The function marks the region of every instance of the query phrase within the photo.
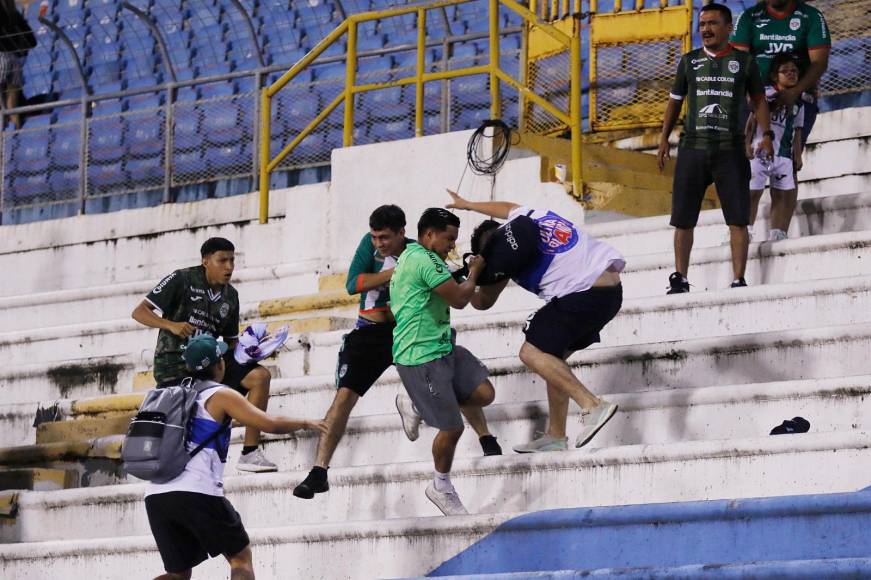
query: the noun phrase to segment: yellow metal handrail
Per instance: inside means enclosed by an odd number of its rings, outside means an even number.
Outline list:
[[[415,101],[415,136],[423,136],[423,97],[424,83],[478,74],[490,74],[491,114],[493,118],[500,118],[500,80],[517,89],[521,97],[536,103],[571,128],[572,151],[571,172],[574,191],[580,194],[582,185],[581,176],[581,97],[580,34],[570,36],[538,18],[536,14],[513,0],[489,0],[489,62],[483,65],[433,72],[425,72],[426,26],[426,11],[465,3],[471,0],[443,0],[423,6],[407,7],[350,15],[289,70],[261,93],[259,190],[260,194],[260,223],[266,223],[268,219],[268,198],[270,174],[303,140],[341,104],[345,104],[344,115],[343,146],[353,145],[354,110],[353,98],[358,93],[414,84],[416,88]],[[520,15],[528,27],[536,27],[570,50],[571,68],[571,94],[569,112],[564,112],[526,86],[524,78],[520,83],[502,70],[499,64],[499,4]],[[272,159],[270,154],[271,134],[271,101],[274,96],[345,33],[349,34],[346,59],[345,89]],[[357,31],[359,23],[404,15],[416,13],[418,18],[417,53],[416,73],[412,76],[387,82],[356,85]]]

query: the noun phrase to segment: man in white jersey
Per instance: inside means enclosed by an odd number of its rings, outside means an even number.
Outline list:
[[[524,364],[547,382],[549,417],[546,432],[529,443],[513,447],[519,453],[567,450],[566,428],[569,400],[575,401],[581,408],[582,430],[575,442],[576,448],[586,445],[617,411],[617,405],[598,398],[580,382],[566,362],[569,355],[599,341],[599,332],[618,312],[622,304],[622,288],[619,274],[625,267],[625,260],[617,250],[577,229],[570,221],[549,210],[535,209],[508,202],[472,202],[449,190],[453,202],[445,207],[469,210],[510,221],[502,225],[489,219],[476,228],[472,241],[472,253],[482,255],[487,263],[478,281],[479,287],[471,301],[474,308],[484,310],[492,307],[510,279],[548,302],[529,318],[524,329],[526,339],[518,355]]]
[[[238,392],[221,384],[225,371],[224,355],[228,346],[205,333],[191,338],[184,349],[182,356],[195,381],[211,383],[212,387],[202,389],[197,398],[188,449],[192,450],[217,432],[223,431],[190,459],[183,472],[174,479],[162,484],[148,483],[145,494],[145,504],[150,526],[166,571],[155,580],[188,580],[194,567],[208,558],[223,555],[230,564],[232,580],[247,580],[255,578],[249,539],[239,515],[223,495],[223,473],[230,441],[229,418],[234,419],[243,425],[269,433],[289,433],[298,429],[311,429],[325,433],[327,428],[324,422],[269,415],[252,404]]]

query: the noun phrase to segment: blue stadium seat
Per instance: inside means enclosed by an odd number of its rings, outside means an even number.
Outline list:
[[[335,62],[316,66],[313,68],[313,72],[315,80],[319,81],[340,79],[344,79],[345,75],[346,67],[344,62]]]
[[[214,175],[231,175],[250,171],[253,163],[251,143],[247,142],[207,148],[205,152],[205,157],[206,165],[210,173]]]
[[[370,137],[377,142],[395,140],[413,137],[413,133],[411,129],[411,121],[407,120],[398,120],[386,122],[375,123],[370,131]]]
[[[460,77],[452,82],[452,97],[460,104],[466,106],[484,106],[489,104],[490,97],[489,90],[489,78],[485,75],[472,75],[474,76]]]
[[[310,161],[317,157],[323,156],[324,150],[324,145],[325,141],[323,133],[314,133],[307,136],[296,148],[292,154],[293,159],[300,159],[304,161]]]
[[[383,120],[414,119],[414,111],[412,103],[380,103],[376,106],[372,106],[369,112],[374,119]]]
[[[301,94],[288,91],[284,91],[277,94],[278,105],[277,110],[278,119],[283,123],[287,130],[297,133],[305,127],[320,111],[320,100],[317,94],[307,93]]]
[[[194,149],[201,146],[202,142],[202,138],[199,132],[199,108],[184,107],[183,109],[177,109],[173,118],[174,124],[173,141],[175,149],[185,151]]]
[[[244,137],[245,130],[241,122],[241,116],[238,104],[232,101],[223,100],[219,101],[205,102],[199,105],[201,112],[201,122],[202,132],[208,143],[216,145],[224,145],[238,142]]]
[[[72,197],[74,195],[78,195],[80,188],[80,171],[78,167],[65,169],[59,168],[53,168],[50,172],[48,178],[49,188],[54,196]]]
[[[185,179],[204,171],[204,167],[201,148],[187,151],[176,151],[173,156],[173,172],[177,179]]]
[[[123,163],[119,160],[114,162],[104,164],[94,163],[90,163],[87,170],[89,190],[102,193],[119,189],[127,183],[128,177],[123,168]]]
[[[40,197],[49,195],[50,190],[44,173],[30,175],[18,175],[13,177],[11,191],[9,196],[12,207],[36,202]]]
[[[8,145],[16,161],[18,171],[29,174],[44,173],[48,168],[50,163],[49,150],[49,133],[40,129],[37,131],[26,131],[16,134]]]
[[[164,169],[162,155],[139,159],[131,159],[127,160],[126,167],[131,181],[134,187],[144,185],[154,185],[162,182],[164,177]]]
[[[382,106],[386,104],[398,104],[402,101],[403,87],[390,87],[392,88],[380,89],[366,94],[367,101],[371,102],[373,108]]]
[[[123,143],[124,133],[124,127],[121,119],[114,117],[106,118],[93,118],[89,120],[89,127],[88,158],[90,162],[103,163],[113,163],[121,160],[124,153]]]
[[[465,108],[454,118],[452,125],[452,130],[458,130],[478,128],[482,122],[490,118],[490,113],[489,108]]]
[[[125,135],[125,140],[127,148],[127,155],[140,158],[158,156],[164,149],[163,131],[165,124],[161,118],[141,117],[128,119]]]
[[[42,111],[40,112],[27,115],[24,120],[26,128],[31,129],[39,127],[42,128],[50,126],[54,120],[54,114],[50,111]]]
[[[52,167],[65,168],[75,168],[79,167],[81,158],[81,128],[80,124],[73,124],[57,127],[52,131],[51,144],[51,161]]]
[[[155,108],[162,106],[165,98],[165,91],[160,91],[156,92],[147,92],[130,96],[125,98],[127,110],[141,110]],[[157,78],[138,78],[140,79],[129,80],[127,88],[128,90],[154,87],[156,82],[159,82]]]

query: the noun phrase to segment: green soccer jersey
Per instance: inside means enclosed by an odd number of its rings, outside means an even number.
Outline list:
[[[408,245],[400,257],[390,282],[391,307],[396,323],[393,335],[393,359],[395,363],[407,366],[419,365],[445,356],[452,351],[449,304],[432,290],[452,277],[446,264],[439,256],[416,243]]]
[[[744,147],[744,128],[740,121],[740,106],[747,93],[755,99],[762,99],[764,92],[754,57],[747,53],[730,48],[722,53],[711,56],[702,48],[687,52],[680,61],[670,97],[679,100],[687,99],[686,115],[679,147],[712,151]]]
[[[176,322],[187,322],[196,328],[195,335],[205,334],[230,340],[237,338],[239,333],[239,303],[237,291],[229,284],[215,290],[207,282],[203,265],[177,270],[164,278],[146,297],[147,301],[161,310],[163,318]],[[179,380],[188,374],[181,355],[182,347],[187,341],[162,328],[158,335],[154,360],[154,378],[158,384]]]
[[[770,9],[762,2],[742,12],[734,28],[731,41],[735,47],[748,51],[756,57],[762,78],[767,84],[770,65],[775,54],[783,52],[791,52],[796,55],[801,74],[805,71],[809,64],[809,51],[832,46],[827,24],[822,13],[814,7],[802,2],[795,3],[792,8],[781,14]]]

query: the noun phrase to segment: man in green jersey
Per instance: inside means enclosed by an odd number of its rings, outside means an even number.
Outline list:
[[[494,388],[487,378],[489,373],[486,367],[464,347],[454,344],[450,320],[450,308],[464,308],[470,301],[475,291],[477,278],[484,266],[484,260],[477,256],[470,257],[468,278],[459,285],[453,278],[444,260],[455,246],[460,224],[459,218],[445,209],[431,207],[423,213],[418,223],[418,242],[409,244],[399,259],[390,283],[391,309],[397,323],[393,333],[393,361],[411,399],[398,398],[397,403],[407,434],[410,429],[416,431],[421,419],[439,431],[431,444],[435,470],[433,481],[426,489],[426,496],[446,515],[461,515],[467,512],[450,480],[450,472],[456,447],[464,428],[461,412],[478,416],[478,421],[485,424],[482,407],[489,405],[495,397]]]
[[[744,279],[749,241],[750,197],[749,193],[750,167],[744,148],[744,128],[740,121],[740,105],[747,95],[751,98],[757,121],[765,135],[758,149],[770,158],[773,152],[768,110],[757,65],[752,55],[732,49],[728,41],[732,26],[731,10],[724,5],[713,3],[701,7],[698,24],[704,47],[686,53],[681,59],[665,113],[658,154],[659,167],[661,172],[670,153],[669,137],[679,115],[683,101],[687,100],[687,112],[680,141],[673,185],[671,225],[675,227],[674,244],[676,271],[669,276],[669,294],[689,292],[687,276],[694,232],[706,188],[713,182],[716,186],[726,223],[729,227],[733,275],[732,287],[747,286]]]
[[[215,237],[207,240],[201,247],[201,265],[177,270],[161,280],[132,313],[132,318],[145,326],[159,329],[154,359],[154,377],[158,387],[176,385],[189,374],[182,356],[183,347],[191,336],[207,334],[215,338],[222,336],[230,347],[225,357],[226,371],[223,383],[248,396],[248,401],[264,412],[267,408],[271,377],[268,370],[256,363],[241,365],[232,355],[239,333],[239,301],[237,292],[230,283],[235,263],[235,247],[228,239]],[[244,446],[236,469],[253,472],[277,471],[277,466],[265,457],[260,447],[260,431],[249,426],[245,431]]]
[[[800,146],[803,151],[818,114],[817,87],[822,76],[827,70],[831,44],[831,38],[825,18],[819,10],[807,3],[799,0],[765,0],[746,10],[739,16],[731,40],[732,45],[739,50],[747,51],[756,57],[763,81],[769,78],[772,59],[778,53],[793,53],[796,57],[799,70],[799,79],[795,86],[778,91],[773,108],[784,107],[790,111],[800,99],[803,105],[804,115]],[[786,219],[787,230],[791,216],[791,212]]]

